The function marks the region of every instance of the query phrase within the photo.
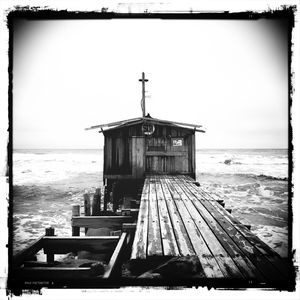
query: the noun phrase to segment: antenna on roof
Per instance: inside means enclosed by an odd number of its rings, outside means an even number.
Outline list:
[[[140,82],[142,82],[142,97],[141,104],[143,115],[144,118],[145,116],[145,110],[146,112],[145,105],[145,82],[148,82],[148,79],[145,79],[145,74],[146,73],[142,72],[142,79],[139,79]]]

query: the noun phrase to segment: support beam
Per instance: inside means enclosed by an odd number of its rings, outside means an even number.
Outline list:
[[[13,261],[12,262],[15,267],[17,267],[21,264],[26,260],[30,259],[39,251],[43,248],[43,239],[44,235],[34,242],[29,246],[23,250],[21,251],[13,257]]]
[[[70,252],[87,251],[101,253],[112,253],[114,248],[117,244],[119,237],[117,236],[87,236],[83,237],[63,237],[59,238],[55,237],[44,237],[43,241],[44,249],[45,254],[65,254]]]
[[[118,276],[121,274],[121,261],[125,251],[127,243],[126,242],[126,238],[127,234],[125,231],[121,236],[108,264],[107,269],[107,270],[103,276],[103,278],[110,278]]]
[[[77,227],[98,228],[107,228],[111,230],[112,231],[117,230],[122,228],[122,223],[127,223],[132,221],[132,217],[130,216],[90,216],[86,217],[82,216],[81,217],[77,216],[79,217],[73,217],[72,220],[72,227]]]

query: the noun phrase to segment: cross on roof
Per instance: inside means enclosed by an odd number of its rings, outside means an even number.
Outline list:
[[[148,79],[145,79],[145,74],[146,73],[142,72],[142,78],[138,80],[141,82],[142,82],[142,96],[141,105],[143,113],[143,117],[145,117],[145,82],[148,82]]]

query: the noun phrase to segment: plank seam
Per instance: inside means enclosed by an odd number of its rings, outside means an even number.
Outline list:
[[[246,278],[248,277],[243,273],[244,269],[240,266],[236,260],[236,258],[231,256],[227,249],[223,246],[223,242],[214,232],[214,230],[212,226],[207,218],[203,212],[199,210],[199,209],[195,203],[196,202],[191,200],[192,204],[201,216],[203,220],[207,225],[213,233],[216,238],[220,243],[225,251],[228,255],[233,261],[235,265],[240,271],[242,275]],[[248,268],[257,268],[243,255],[241,255],[242,253],[241,251],[240,257]],[[192,197],[198,200],[190,191],[183,182],[183,186],[181,186],[181,189],[187,193],[191,194]],[[217,221],[202,204],[200,204],[211,217],[219,226],[220,227],[219,223]],[[224,231],[223,230],[223,234],[231,240],[231,245],[232,244],[236,246],[233,247],[238,249],[234,250],[240,249],[236,247],[238,247]],[[249,263],[253,266],[251,267],[250,265],[249,267]],[[248,261],[245,261],[245,257],[246,259]],[[229,247],[232,248],[232,246]]]
[[[282,277],[283,275],[281,274],[279,269],[270,261],[268,257],[261,252],[259,248],[258,249],[254,243],[250,240],[241,232],[239,227],[230,220],[226,215],[221,208],[216,205],[211,202],[213,201],[207,201],[209,206],[213,206],[216,210],[216,213],[219,214],[225,218],[226,220],[237,232],[239,234],[256,250],[256,252],[260,253],[260,257],[261,257],[266,260],[271,267],[277,271],[278,275]],[[262,272],[259,264],[257,261],[253,261],[253,259],[246,250],[246,252],[245,253],[238,244],[236,244],[241,250],[250,260],[257,268],[261,272]],[[195,187],[188,183],[189,186],[191,186],[191,191],[193,195],[198,196],[194,193],[198,193],[202,196],[201,189]],[[227,230],[223,227],[226,225],[223,225],[216,219],[221,227],[227,232]],[[258,254],[254,256],[258,257]],[[211,215],[211,212],[207,209],[210,213]],[[263,271],[264,275],[266,274]]]

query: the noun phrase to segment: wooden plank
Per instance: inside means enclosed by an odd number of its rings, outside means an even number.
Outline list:
[[[196,162],[196,145],[195,147],[196,142],[195,139],[196,139],[195,135],[192,135],[191,138],[192,142],[190,147],[191,151],[191,157],[188,158],[191,160],[191,169],[189,170],[191,173],[195,173],[196,167],[195,160]]]
[[[246,234],[250,234],[250,236],[257,239],[264,249],[262,249],[262,253],[265,254],[269,253],[275,255],[279,257],[279,255],[263,242],[256,237],[251,231],[246,229],[245,225],[243,224],[235,218],[222,206],[218,205],[219,200],[217,200],[204,190],[205,189],[195,187],[188,182],[188,188],[191,187],[191,191],[197,194],[200,199],[206,199],[207,201],[203,203],[209,202],[211,206],[215,208],[223,217],[225,219],[231,224],[235,227],[237,228],[241,227],[242,231]]]
[[[227,210],[223,208],[222,209],[218,209],[223,216],[231,223],[235,226],[241,229],[241,230],[245,236],[250,238],[250,239],[255,241],[256,245],[260,250],[263,254],[267,254],[272,255],[279,257],[279,255],[266,244],[258,238],[248,230],[245,229],[246,225],[243,224],[232,216],[226,212]],[[213,197],[207,192],[203,189],[199,190],[200,194],[209,197],[214,201],[214,197]],[[212,205],[215,206],[215,205],[212,201]]]
[[[45,235],[46,237],[50,236],[54,236],[55,234],[55,229],[51,227],[47,228],[45,230]],[[49,263],[54,262],[54,254],[47,254],[47,262]],[[44,246],[44,241],[43,243],[43,248]]]
[[[43,242],[44,254],[63,254],[71,252],[86,251],[92,252],[103,253],[112,252],[114,248],[117,244],[119,237],[115,236],[106,236],[100,237],[87,236],[83,237],[44,237]]]
[[[150,177],[149,184],[150,182],[149,193],[149,205],[148,220],[149,224],[148,231],[148,239],[147,256],[162,256],[163,252],[161,234],[159,215],[157,199],[156,194],[156,186],[155,179],[151,178]]]
[[[136,155],[137,141],[135,137],[132,137],[132,175],[135,179],[137,176],[137,171],[136,166],[137,162],[136,164],[137,159]]]
[[[231,215],[222,207],[217,207],[213,200],[211,203],[232,225],[239,229],[239,230],[248,241],[258,249],[261,253],[265,255],[269,261],[273,263],[274,267],[282,273],[287,277],[289,276],[289,269],[287,264],[285,260],[280,257],[278,253],[277,253],[271,248],[251,232],[248,227],[237,220]],[[211,199],[215,199],[211,195],[202,189],[199,189],[200,194],[208,197]]]
[[[55,262],[52,262],[48,263],[50,262],[40,261],[24,261],[24,262],[23,266],[26,267],[52,267],[57,266],[58,263],[54,261]]]
[[[137,157],[136,164],[137,168],[137,172],[136,176],[141,179],[144,175],[145,169],[145,154],[144,156],[145,150],[145,137],[143,136],[137,138],[137,150],[136,148]]]
[[[133,119],[128,119],[120,121],[114,122],[98,125],[92,126],[88,128],[85,128],[85,130],[89,130],[94,129],[105,127],[118,126],[126,123],[128,122],[139,121],[143,118],[131,118]]]
[[[218,195],[214,193],[208,193],[205,189],[201,188],[197,189],[197,190],[201,195],[201,196],[210,200],[211,200],[213,205],[223,214],[225,218],[227,218],[229,222],[236,226],[241,227],[241,229],[246,235],[250,234],[251,236],[259,245],[258,247],[261,248],[261,249],[263,253],[267,253],[271,255],[276,255],[274,256],[280,257],[278,253],[276,252],[265,243],[256,236],[250,232],[250,231],[243,228],[251,225],[247,225],[243,224],[231,215],[227,213],[225,208],[217,207],[215,203],[212,201],[217,201],[218,203],[223,202],[224,202],[224,200],[219,198],[219,195]],[[184,179],[189,182],[193,180],[188,176],[184,175],[179,178]]]
[[[80,205],[73,205],[72,208],[72,221],[74,217],[79,216],[80,216]],[[76,226],[73,226],[72,224],[72,236],[80,236],[80,228]]]
[[[175,237],[173,230],[172,225],[167,207],[165,201],[164,195],[162,189],[159,179],[155,177],[156,184],[156,188],[158,207],[159,218],[160,222],[161,234],[163,250],[164,256],[179,256],[179,252]]]
[[[156,156],[152,157],[151,156],[151,160],[150,171],[155,172],[159,172],[160,170],[159,171],[158,157]]]
[[[124,159],[124,143],[122,138],[116,138],[116,151],[118,159],[116,163],[117,163],[118,168],[122,168],[123,163]]]
[[[132,247],[131,259],[146,259],[147,247],[147,241],[148,223],[149,189],[150,187],[148,178],[146,178],[144,184],[143,190],[142,192],[140,205],[140,209],[137,222],[137,227]]]
[[[160,178],[160,182],[164,196],[167,208],[169,212],[170,218],[174,232],[174,233],[177,243],[179,251],[182,256],[195,255],[195,252],[192,245],[187,232],[180,215],[175,204],[171,194],[164,179]]]
[[[93,196],[91,211],[92,212],[92,216],[98,216],[100,215],[101,207],[101,190],[100,188],[96,188],[95,193]]]
[[[122,223],[127,223],[132,221],[132,217],[130,216],[79,216],[77,217],[73,217],[72,220],[72,226],[80,227],[95,228],[107,228],[111,230],[117,230],[122,228]]]
[[[90,216],[91,214],[91,208],[90,197],[88,193],[86,193],[83,195],[84,199],[84,212],[85,216]]]
[[[199,259],[206,277],[211,278],[223,278],[224,276],[217,263],[217,262],[208,248],[200,233],[191,217],[179,195],[173,187],[172,184],[171,179],[165,179],[170,192],[173,198],[179,212],[181,216],[190,238],[191,242],[196,253]]]
[[[145,139],[144,137],[140,137],[134,136],[136,137],[132,137],[132,173],[133,177],[138,178],[144,177],[143,176],[145,168],[145,158],[144,154],[145,148]]]
[[[118,175],[120,174],[104,174],[104,179],[129,179],[135,178],[135,176],[126,174]]]
[[[155,124],[156,124],[155,122],[160,125],[166,125],[161,123],[166,123],[168,125],[173,126],[177,124],[178,125],[193,127],[193,129],[191,129],[187,128],[189,130],[199,130],[204,132],[203,130],[197,129],[203,126],[202,125],[198,125],[194,124],[179,122],[163,120],[150,117],[152,118],[150,118],[144,117],[143,119]],[[186,128],[182,128],[185,129],[187,129]]]
[[[82,196],[84,196],[84,215],[86,216],[90,216],[91,214],[91,208],[90,197],[88,193],[86,193]],[[88,229],[89,228],[85,228],[85,233],[87,233]]]
[[[218,263],[221,270],[225,277],[238,278],[243,278],[243,276],[237,267],[232,259],[220,243],[216,237],[214,233],[208,226],[193,204],[190,198],[185,192],[182,187],[182,183],[174,178],[173,182],[173,186],[181,197],[182,200],[190,215],[193,220],[211,252]]]
[[[188,155],[185,155],[182,159],[182,170],[181,168],[180,172],[188,172],[189,170],[189,164]]]
[[[89,278],[95,275],[95,269],[88,267],[73,268],[57,267],[27,267],[25,268],[20,268],[18,271],[19,276],[27,280],[31,279],[35,279],[40,281],[45,280],[54,280],[52,281],[59,280],[71,279],[75,280],[78,279]]]
[[[137,224],[138,223],[123,223],[122,228],[123,232],[124,231],[136,230]]]
[[[179,151],[174,152],[176,151],[169,152],[159,151],[146,151],[146,156],[163,156],[161,157],[168,156],[177,156],[181,157],[182,156],[187,156],[187,151],[177,152]]]
[[[132,149],[132,145],[133,147],[132,141],[130,137],[127,138],[128,152],[128,162],[129,160],[128,167],[128,173],[132,175],[132,164],[133,166],[132,162],[133,158]]]
[[[262,241],[250,231],[249,225],[245,225],[236,220],[232,217],[224,212],[224,208],[220,209],[220,213],[224,215],[228,220],[231,223],[241,232],[243,236],[265,256],[273,265],[280,273],[284,274],[284,276],[289,277],[289,273],[290,271],[288,265],[285,260],[281,258],[279,254]]]
[[[227,215],[224,213],[220,213],[221,208],[218,204],[213,205],[211,201],[204,201],[200,201],[212,215],[219,223],[221,226],[233,240],[241,250],[251,261],[263,274],[267,279],[273,281],[284,280],[284,276],[279,272],[277,270],[267,258],[268,258],[265,254],[261,252],[252,244],[245,237],[238,228],[234,227],[232,223],[228,221],[228,216],[232,216],[224,209]],[[201,195],[197,187],[191,183],[187,182],[188,185],[191,191],[201,199]]]
[[[108,174],[112,172],[112,137],[108,136],[105,137],[104,150],[104,158],[103,163],[104,161],[104,174]]]
[[[104,273],[103,278],[109,278],[120,275],[121,269],[121,261],[123,254],[124,256],[124,252],[126,245],[126,239],[127,233],[125,232],[123,232],[119,239],[118,243],[112,255],[108,265],[107,268],[106,272]]]
[[[132,220],[136,220],[138,217],[139,209],[122,209],[121,212],[123,216],[130,216],[134,219]],[[135,201],[134,203],[135,207],[137,204]]]
[[[122,129],[122,130],[127,127],[132,127],[128,129],[130,130],[135,129],[137,128],[138,127],[133,125],[142,124],[141,120],[139,120],[137,121],[132,122],[125,124],[123,124],[117,127],[109,129],[106,129],[105,132],[107,131],[114,130],[114,129],[118,130]],[[132,134],[136,135],[136,133],[137,135],[136,130],[133,132],[135,133],[129,133],[129,135]]]
[[[186,187],[183,183],[181,186],[185,192],[193,201],[192,203],[196,208],[211,230],[212,230],[219,241],[235,263],[246,279],[247,278],[253,280],[259,280],[263,282],[264,278],[260,272],[256,268],[252,263],[243,253],[232,240],[218,223],[206,209],[201,203],[200,201],[196,201],[197,199]]]
[[[31,245],[27,247],[23,250],[16,254],[13,258],[12,262],[14,266],[18,266],[23,263],[26,259],[28,259],[33,256],[42,249],[43,245],[43,240],[44,236],[42,236],[31,244]]]

